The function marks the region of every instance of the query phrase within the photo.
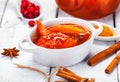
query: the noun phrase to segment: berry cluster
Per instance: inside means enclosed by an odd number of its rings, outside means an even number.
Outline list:
[[[27,0],[22,0],[21,3],[20,8],[20,12],[21,12],[23,17],[31,19],[34,18],[38,17],[40,14],[40,6],[39,5],[35,5],[35,4]]]

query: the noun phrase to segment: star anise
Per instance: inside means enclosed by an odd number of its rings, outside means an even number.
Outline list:
[[[9,49],[4,48],[4,50],[3,48],[4,52],[0,53],[5,56],[10,56],[10,58],[12,58],[20,55],[18,54],[19,50],[15,48],[17,47],[12,47],[14,48],[7,48]]]

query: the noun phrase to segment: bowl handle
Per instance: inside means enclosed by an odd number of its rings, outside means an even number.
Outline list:
[[[96,37],[102,32],[103,28],[102,24],[98,22],[94,21],[89,21],[93,26],[95,25],[99,28],[96,29],[94,26],[95,32],[95,37]]]
[[[19,46],[20,49],[26,52],[35,52],[35,48],[32,47],[29,42],[27,38],[24,39],[20,41],[18,46]],[[25,45],[25,43],[26,43],[26,44]],[[26,47],[25,48],[25,46],[26,46]],[[29,46],[29,47],[28,48],[28,46]]]

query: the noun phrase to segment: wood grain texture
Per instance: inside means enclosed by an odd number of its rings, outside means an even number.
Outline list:
[[[0,3],[2,3],[0,6],[0,26],[1,28],[2,19],[3,21],[4,12],[5,12],[8,1],[9,0],[3,0],[5,1],[1,0],[0,1]]]
[[[116,11],[116,28],[119,29],[120,29],[120,5],[119,7]],[[117,69],[118,73],[118,79],[120,82],[120,62],[118,65],[118,71]],[[119,40],[120,40],[120,39],[119,38]]]

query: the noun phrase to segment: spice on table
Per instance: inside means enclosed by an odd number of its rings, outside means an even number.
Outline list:
[[[106,37],[110,37],[115,35],[114,30],[109,27],[105,25],[103,25],[103,30],[99,35],[99,36]]]
[[[110,73],[112,72],[115,67],[116,67],[120,60],[120,54],[119,52],[116,56],[107,67],[105,70],[105,72],[109,74]]]
[[[88,60],[88,65],[92,66],[96,64],[105,59],[120,49],[120,41],[118,41],[118,42],[114,44],[108,48],[98,53],[94,56]]]
[[[81,77],[77,75],[73,72],[70,70],[66,68],[60,68],[56,74],[56,75],[65,79],[69,81],[67,82],[94,82],[96,80],[92,78],[93,79],[85,78]]]
[[[4,49],[3,48],[4,52],[0,53],[5,56],[10,56],[10,58],[12,58],[20,55],[18,54],[19,50],[17,49],[15,48],[17,47],[12,47],[14,48],[7,48],[9,49],[5,48]]]

